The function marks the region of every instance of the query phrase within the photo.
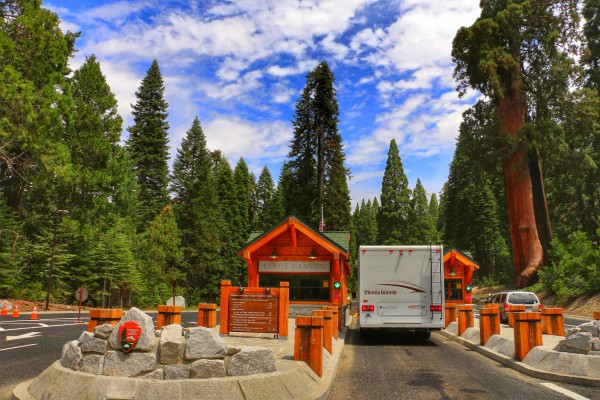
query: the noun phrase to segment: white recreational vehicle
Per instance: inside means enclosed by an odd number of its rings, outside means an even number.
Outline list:
[[[358,273],[359,303],[358,308],[360,333],[364,334],[372,330],[381,329],[412,331],[420,338],[429,338],[432,331],[444,329],[444,293],[443,250],[441,245],[418,246],[402,246],[360,246]]]

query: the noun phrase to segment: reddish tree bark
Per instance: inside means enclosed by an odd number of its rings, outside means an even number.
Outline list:
[[[543,249],[539,237],[536,223],[531,179],[526,149],[522,142],[518,142],[515,148],[509,145],[504,146],[504,159],[503,166],[508,202],[508,210],[517,284],[519,288],[527,286],[530,279],[541,267],[543,260]],[[513,89],[506,92],[500,101],[499,108],[502,133],[514,138],[519,130],[524,124],[526,112],[526,108],[519,91],[518,84]]]

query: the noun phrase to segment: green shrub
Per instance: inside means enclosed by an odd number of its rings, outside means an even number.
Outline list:
[[[550,264],[540,271],[543,289],[555,294],[559,303],[563,305],[568,303],[577,297],[586,294],[594,294],[600,292],[600,249],[582,232],[574,232],[568,239],[567,244],[555,239],[552,243],[552,248],[549,253],[550,259]]]

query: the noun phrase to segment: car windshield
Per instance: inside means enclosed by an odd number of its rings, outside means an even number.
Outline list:
[[[511,293],[509,302],[513,304],[534,304],[538,302],[537,298],[536,297],[533,293]]]

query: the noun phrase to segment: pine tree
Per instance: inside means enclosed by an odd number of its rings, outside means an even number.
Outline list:
[[[381,206],[378,218],[378,241],[382,244],[402,244],[407,240],[411,192],[408,186],[408,180],[404,172],[401,160],[395,139],[392,139],[389,150],[382,182],[381,201]]]
[[[234,170],[233,177],[234,209],[236,213],[231,222],[231,242],[233,250],[237,253],[247,242],[250,234],[250,222],[249,218],[251,185],[251,179],[247,164],[243,158],[240,158]],[[247,268],[244,260],[238,257],[234,262],[233,267],[233,283],[244,286],[247,285]]]
[[[128,151],[133,162],[140,191],[139,195],[142,223],[146,224],[154,218],[169,201],[168,190],[168,150],[168,133],[169,125],[167,121],[168,115],[167,111],[168,105],[164,99],[164,87],[163,80],[156,58],[149,69],[139,88],[136,92],[137,104],[132,104],[134,120],[134,125],[128,128],[130,135],[126,143]]]
[[[71,187],[69,191],[70,197],[64,206],[70,210],[70,216],[81,221],[93,221],[105,216],[104,211],[107,207],[101,203],[107,203],[114,187],[114,180],[111,174],[115,149],[119,143],[122,126],[122,118],[118,115],[117,102],[106,81],[96,57],[93,55],[86,58],[85,62],[74,74],[70,81],[74,105],[74,115],[72,128],[66,138],[70,151],[74,177],[70,183]]]
[[[438,230],[439,212],[439,207],[437,197],[435,193],[433,193],[430,198],[428,209],[428,231],[426,239],[429,243],[441,243],[441,238]]]
[[[215,178],[213,172],[213,158],[206,146],[206,139],[198,119],[196,117],[182,142],[173,166],[172,191],[177,195],[177,203],[175,207],[175,212],[182,237],[182,243],[187,276],[185,281],[188,292],[187,298],[199,301],[214,299],[218,294],[220,280],[224,278],[223,267],[220,256],[223,221],[220,211]]]
[[[430,244],[428,237],[430,230],[429,222],[430,222],[427,198],[427,195],[424,188],[421,183],[420,179],[417,179],[414,190],[412,192],[412,198],[410,204],[410,213],[408,229],[408,238],[407,243],[416,244]]]
[[[272,206],[276,200],[276,189],[270,172],[267,166],[264,166],[262,170],[255,188],[253,196],[255,200],[255,212],[252,224],[252,230],[263,231],[269,228],[278,221],[279,216],[272,214],[274,210]]]
[[[137,267],[142,281],[143,289],[141,302],[150,305],[162,304],[171,294],[170,284],[173,280],[180,281],[184,276],[180,269],[183,256],[181,244],[181,235],[176,222],[172,206],[167,204],[139,237],[136,246],[136,255]]]
[[[0,297],[10,297],[12,288],[14,290],[19,267],[25,258],[27,247],[27,241],[22,232],[21,224],[17,218],[13,209],[6,204],[6,200],[0,190],[0,263],[2,266],[0,269]]]
[[[345,157],[343,151],[342,139],[338,132],[339,113],[333,74],[326,62],[322,62],[306,76],[306,84],[296,104],[296,109],[292,123],[294,128],[294,137],[290,145],[289,160],[284,166],[284,204],[287,212],[295,213],[299,218],[316,227],[320,218],[321,206],[326,210],[328,229],[349,229],[351,211],[347,184],[348,170],[344,165]]]

